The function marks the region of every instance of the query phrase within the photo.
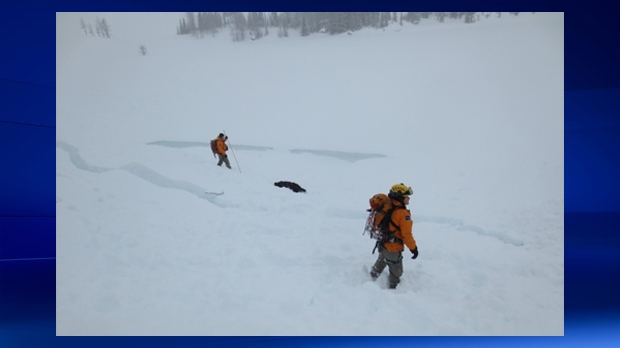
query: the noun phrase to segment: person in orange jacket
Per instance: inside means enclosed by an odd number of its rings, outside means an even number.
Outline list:
[[[224,163],[226,164],[227,168],[231,169],[231,166],[227,156],[226,151],[228,150],[228,146],[224,143],[228,140],[228,137],[222,133],[220,133],[216,139],[217,155],[219,159],[217,165],[220,166]]]
[[[394,209],[391,215],[391,220],[389,223],[390,238],[386,241],[377,243],[379,255],[371,270],[370,274],[373,280],[377,279],[387,265],[389,269],[388,284],[389,289],[395,289],[398,284],[403,273],[402,254],[406,245],[413,255],[411,259],[416,259],[418,255],[418,249],[412,233],[412,229],[413,223],[410,212],[406,207],[409,203],[410,197],[413,193],[412,189],[401,183],[392,186],[388,195]]]

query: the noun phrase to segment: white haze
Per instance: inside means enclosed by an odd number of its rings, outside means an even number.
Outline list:
[[[424,21],[339,35],[315,34],[303,38],[293,30],[288,38],[277,38],[277,29],[258,41],[233,42],[228,31],[202,39],[175,35],[181,13],[58,13],[57,18],[57,141],[56,148],[57,222],[57,335],[564,335],[563,134],[563,13],[541,13],[485,18],[475,23]],[[375,283],[366,274],[378,255],[371,254],[374,244],[363,232],[369,197],[401,182],[414,188],[410,206],[420,255],[415,261],[405,251],[403,280],[396,290],[386,289],[387,270]],[[216,166],[207,142],[225,129],[230,138],[232,170]],[[93,24],[97,15],[111,26],[112,39],[86,36],[80,28],[80,18]],[[273,186],[277,180],[295,181],[309,191],[304,194]],[[138,54],[141,43],[149,49],[146,57]],[[225,192],[218,197],[204,192]]]

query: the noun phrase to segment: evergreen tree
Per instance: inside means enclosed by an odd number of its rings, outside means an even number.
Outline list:
[[[321,12],[323,13],[314,13],[315,21],[314,27],[317,32],[326,32],[328,27],[329,27],[329,17],[327,13]]]
[[[98,18],[96,18],[95,27],[95,31],[96,29],[97,36],[101,37],[102,33],[101,35],[101,28],[100,19]]]
[[[389,25],[389,21],[391,16],[390,12],[381,12],[380,15],[379,28],[384,28],[388,26]]]
[[[83,29],[85,33],[85,35],[89,35],[88,34],[87,30],[86,25],[83,19],[81,17],[80,21],[80,25],[81,29]]]
[[[202,34],[201,37],[205,34],[210,34],[214,36],[219,30],[223,26],[223,22],[222,18],[220,14],[215,12],[206,12],[198,14],[197,19],[198,31]]]
[[[186,12],[186,18],[187,32],[192,34],[196,34],[197,28],[196,18],[194,12]]]
[[[212,17],[213,27],[214,27],[213,34],[214,35],[222,29],[224,25],[224,22],[221,14],[219,13],[213,13]]]
[[[348,27],[346,21],[347,19],[345,14],[341,12],[334,12],[327,17],[329,18],[328,31],[331,34],[337,34],[342,33],[348,30]]]
[[[111,37],[109,25],[108,25],[106,20],[104,19],[106,18],[102,18],[101,23],[101,27],[102,35],[105,37],[109,38]]]
[[[465,23],[471,23],[475,22],[474,16],[475,14],[475,12],[465,12],[464,14],[465,18],[465,20],[464,18]]]
[[[285,12],[280,15],[278,19],[279,23],[278,32],[278,36],[281,37],[288,37],[288,31],[290,27],[290,24],[292,20],[292,16],[290,12]]]
[[[244,41],[247,29],[247,21],[244,15],[240,12],[232,13],[231,34],[233,38],[233,41]]]
[[[421,18],[420,12],[408,12],[406,16],[406,20],[412,23],[417,25],[420,22]]]
[[[306,23],[306,19],[304,17],[302,20],[301,36],[304,37],[308,36],[309,35],[309,31]]]
[[[364,20],[365,14],[360,12],[354,12],[356,13],[351,13],[349,16],[348,22],[349,26],[349,30],[352,30],[356,31],[361,29],[365,27],[364,22]]]
[[[179,22],[179,26],[177,28],[177,34],[179,35],[183,35],[188,34],[188,33],[185,20],[184,18],[181,18]]]
[[[262,29],[264,26],[264,17],[262,12],[251,12],[248,14],[247,27],[250,34],[253,39],[259,39],[263,36],[262,33]]]
[[[269,22],[270,26],[274,27],[278,27],[279,26],[279,22],[278,13],[276,12],[271,12],[269,16]]]

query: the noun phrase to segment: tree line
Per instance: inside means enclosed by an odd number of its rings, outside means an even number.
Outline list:
[[[81,17],[80,22],[81,29],[85,32],[85,35],[97,36],[100,37],[111,38],[110,28],[105,18],[99,19],[97,16],[95,23],[94,29],[92,23],[86,23]]]
[[[275,29],[279,37],[288,37],[291,29],[299,30],[302,37],[317,33],[337,34],[356,31],[365,28],[384,28],[391,24],[396,23],[401,25],[405,22],[417,24],[423,19],[434,19],[440,22],[444,22],[446,18],[462,20],[466,23],[474,23],[483,16],[488,18],[493,15],[501,17],[502,12],[342,12],[250,12],[246,13],[238,12],[187,12],[184,17],[180,19],[177,29],[177,35],[192,35],[203,38],[207,35],[214,35],[228,28],[233,41],[242,41],[247,38],[255,40],[270,34],[270,29]],[[508,12],[516,16],[520,12]]]

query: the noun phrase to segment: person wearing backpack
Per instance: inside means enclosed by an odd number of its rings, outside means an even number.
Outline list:
[[[226,151],[228,150],[228,146],[224,143],[228,140],[228,137],[222,133],[220,133],[216,139],[216,149],[217,153],[216,153],[219,159],[217,165],[220,166],[224,163],[226,164],[227,168],[231,169],[231,166],[227,156]]]
[[[388,288],[395,289],[398,284],[403,273],[402,253],[405,245],[413,255],[411,259],[416,259],[418,255],[418,249],[412,233],[412,223],[410,211],[406,207],[409,203],[410,197],[413,193],[412,189],[401,183],[392,186],[388,194],[392,207],[379,224],[383,224],[388,232],[388,236],[385,240],[377,241],[377,247],[379,251],[378,257],[370,272],[371,277],[373,281],[377,279],[387,265],[389,269],[388,284]]]

